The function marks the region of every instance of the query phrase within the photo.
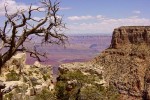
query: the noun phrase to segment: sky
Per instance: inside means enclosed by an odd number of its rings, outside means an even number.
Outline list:
[[[66,25],[67,29],[66,29],[65,33],[70,34],[111,34],[115,28],[122,26],[141,26],[146,25],[144,26],[150,25],[150,0],[57,0],[60,1],[60,8],[59,15],[64,17],[63,18],[63,22],[67,24]],[[16,8],[28,8],[31,3],[32,3],[35,7],[39,5],[39,0],[0,0],[0,27],[4,26],[3,25],[3,21],[5,20],[4,16],[5,14],[3,5],[7,2],[10,12],[14,12]],[[44,16],[42,15],[37,15],[35,13],[34,17],[39,18]]]

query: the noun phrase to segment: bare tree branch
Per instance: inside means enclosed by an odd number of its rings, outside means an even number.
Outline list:
[[[2,65],[4,65],[16,52],[21,51],[27,52],[29,53],[31,57],[35,58],[40,61],[42,61],[41,58],[42,57],[46,57],[46,53],[45,52],[43,53],[39,52],[35,46],[33,49],[30,49],[23,44],[32,41],[33,41],[31,37],[32,36],[41,38],[41,44],[45,43],[48,44],[56,44],[63,45],[67,39],[67,36],[64,35],[62,30],[65,29],[65,25],[62,21],[62,17],[58,17],[59,6],[59,2],[55,1],[57,2],[52,3],[51,0],[42,0],[41,3],[42,5],[36,8],[33,8],[32,3],[30,6],[27,11],[23,9],[17,10],[17,12],[13,14],[9,14],[7,9],[7,5],[5,5],[5,16],[7,20],[5,22],[4,27],[0,28],[0,39],[2,42],[2,46],[1,44],[0,49],[4,49],[5,51],[4,53],[0,52],[1,56],[2,55],[0,60],[2,60]],[[40,13],[45,16],[41,18],[37,19],[34,17],[34,13]]]

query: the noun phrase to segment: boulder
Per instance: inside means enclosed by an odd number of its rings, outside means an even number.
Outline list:
[[[55,85],[53,84],[52,83],[49,87],[49,90],[52,91],[55,89]]]
[[[9,82],[5,82],[6,86],[3,90],[2,92],[4,93],[8,93],[12,91],[14,89],[18,87],[19,83],[17,82],[12,83],[14,82],[7,83]]]
[[[2,82],[0,82],[0,89],[4,89],[6,87],[4,83]]]
[[[43,87],[42,85],[37,85],[34,87],[35,89],[36,94],[40,94],[44,88]]]
[[[21,72],[21,69],[25,66],[26,58],[26,53],[17,53],[16,55],[12,56],[12,58],[8,61],[6,61],[8,62],[4,65],[7,66],[8,70],[15,70],[19,69],[19,72]]]
[[[35,63],[33,65],[36,67],[41,68],[43,66],[39,63],[41,62],[35,61]]]
[[[34,96],[35,94],[35,89],[33,88],[29,88],[25,94],[26,95],[30,96]]]
[[[16,64],[14,65],[21,64],[25,65],[26,59],[26,53],[17,53],[16,55],[11,58],[12,59],[12,63]]]
[[[77,84],[77,80],[70,80],[72,81],[67,81],[67,82],[70,86],[71,84],[76,85]]]

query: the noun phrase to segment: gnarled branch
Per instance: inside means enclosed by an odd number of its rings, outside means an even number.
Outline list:
[[[33,42],[32,38],[30,36],[38,37],[42,38],[38,41],[41,41],[41,44],[46,43],[59,44],[64,44],[67,39],[67,36],[64,35],[62,30],[65,29],[65,24],[63,24],[62,19],[61,17],[58,17],[59,6],[59,2],[55,2],[53,3],[49,0],[42,0],[41,3],[43,5],[36,7],[38,8],[31,8],[33,7],[31,3],[30,7],[26,10],[17,10],[17,12],[13,14],[9,14],[7,8],[7,6],[5,6],[5,16],[7,20],[5,22],[4,27],[0,28],[0,40],[2,40],[2,45],[1,49],[4,49],[1,57],[2,63],[3,66],[16,52],[21,51],[25,51],[29,53],[31,57],[38,59],[39,61],[43,61],[41,59],[41,57],[46,57],[46,53],[45,52],[43,53],[39,52],[36,47],[33,47],[33,49],[28,49],[28,47],[23,44],[31,41],[32,42]],[[46,15],[41,18],[37,19],[33,16],[34,14],[35,13],[41,13],[41,15]]]

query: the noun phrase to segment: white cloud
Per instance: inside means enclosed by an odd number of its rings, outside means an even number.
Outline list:
[[[16,10],[24,10],[22,11],[27,10],[28,10],[30,6],[30,5],[25,4],[23,3],[19,3],[14,0],[0,0],[0,6],[1,4],[0,9],[0,16],[4,16],[5,14],[5,6],[7,6],[7,10],[9,14],[13,14],[14,13],[18,11]],[[60,8],[60,10],[68,10],[72,8],[69,7],[64,7]],[[38,5],[32,5],[32,9],[34,9],[40,6]],[[43,8],[41,8],[40,11],[45,11],[45,9]]]
[[[28,9],[30,5],[27,5],[22,3],[18,3],[14,0],[0,0],[0,6],[1,4],[0,9],[0,16],[4,16],[5,14],[5,6],[7,6],[7,10],[9,14],[13,14],[14,13],[18,11],[16,10],[27,10]],[[39,6],[36,5],[32,5],[32,8],[36,8]],[[42,11],[44,11],[44,9],[39,9]]]
[[[106,19],[105,16],[101,15],[93,16],[87,15],[89,16],[71,16],[67,18],[72,21],[83,20],[95,19],[102,20]]]
[[[122,18],[118,19],[112,18],[108,18],[100,21],[96,21],[96,23],[92,22],[94,23],[89,23],[85,22],[87,23],[77,24],[73,24],[73,25],[71,24],[67,26],[70,29],[66,32],[69,33],[112,33],[115,27],[116,28],[122,26],[146,26],[150,25],[150,19],[144,18],[134,17],[131,17],[127,18]]]
[[[96,18],[100,20],[102,20],[106,19],[105,16],[101,15],[97,15]]]
[[[72,8],[70,7],[60,7],[60,10],[70,10]]]
[[[135,14],[140,14],[141,12],[142,11],[136,10],[132,12]]]
[[[41,20],[42,20],[46,17],[42,17],[34,16],[33,19],[38,21]],[[56,19],[61,19],[63,17],[61,16],[57,16],[59,15],[55,16],[58,18]],[[54,18],[55,17],[51,16],[51,20],[54,20]]]
[[[68,17],[68,19],[73,21],[78,20],[87,20],[95,18],[92,16],[87,15],[89,16],[74,16]]]

